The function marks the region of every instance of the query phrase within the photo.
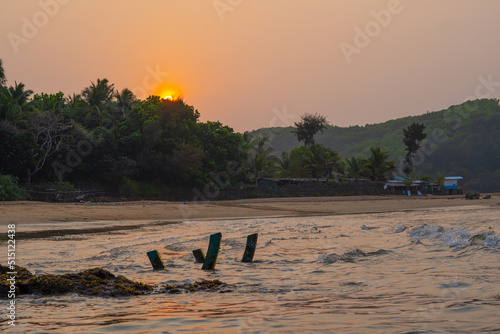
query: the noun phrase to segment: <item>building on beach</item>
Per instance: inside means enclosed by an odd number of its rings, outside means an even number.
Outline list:
[[[445,177],[444,180],[444,185],[443,190],[444,194],[451,195],[459,194],[463,194],[463,177],[459,176],[451,176],[449,177]]]
[[[420,192],[422,194],[434,194],[439,193],[440,186],[436,183],[427,181],[417,180],[413,181],[409,187],[401,180],[389,180],[384,184],[384,189],[390,190],[394,194],[406,194],[406,191],[410,189],[411,193],[416,195]]]

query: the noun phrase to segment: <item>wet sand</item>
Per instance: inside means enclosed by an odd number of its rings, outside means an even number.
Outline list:
[[[477,205],[500,205],[500,193],[491,194],[491,199],[482,199],[484,195],[478,200],[466,200],[462,195],[452,196],[426,196],[419,197],[385,196],[320,197],[276,198],[236,200],[235,201],[185,202],[143,201],[131,202],[93,203],[68,203],[18,202],[0,202],[0,223],[20,223],[32,225],[62,222],[101,221],[108,222],[126,221],[133,225],[130,221],[149,221],[158,223],[179,222],[187,220],[225,219],[269,217],[305,216],[372,213],[416,210],[432,208]],[[64,224],[60,224],[63,230]]]

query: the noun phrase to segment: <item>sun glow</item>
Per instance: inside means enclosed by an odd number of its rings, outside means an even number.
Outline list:
[[[180,88],[177,85],[169,83],[165,83],[158,86],[156,90],[156,95],[161,97],[162,99],[170,101],[174,101],[182,97],[182,92]]]

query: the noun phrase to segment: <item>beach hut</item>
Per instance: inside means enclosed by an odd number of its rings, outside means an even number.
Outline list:
[[[444,186],[443,188],[444,194],[452,195],[455,194],[463,194],[463,177],[459,176],[450,176],[444,178]]]

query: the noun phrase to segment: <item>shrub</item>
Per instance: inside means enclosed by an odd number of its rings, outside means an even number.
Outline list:
[[[11,175],[0,175],[0,201],[4,201],[19,200],[23,198],[24,190],[18,184],[18,179]]]

